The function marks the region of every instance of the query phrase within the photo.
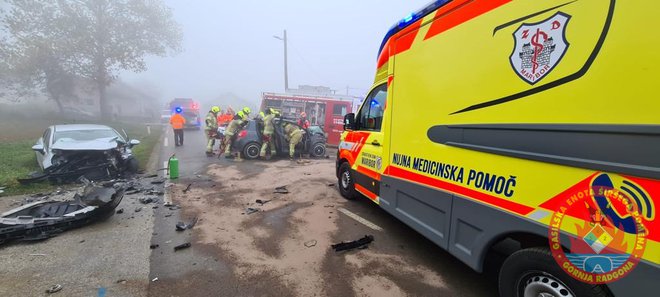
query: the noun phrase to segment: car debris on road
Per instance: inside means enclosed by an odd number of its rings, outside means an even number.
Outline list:
[[[343,242],[336,244],[331,245],[331,246],[335,251],[336,252],[353,249],[358,248],[366,248],[368,244],[374,241],[374,237],[371,235],[366,235],[362,238],[354,241],[347,242]]]
[[[188,224],[187,224],[183,222],[178,222],[176,225],[176,231],[184,231],[188,229],[192,229],[198,221],[198,218],[196,217]]]
[[[46,293],[51,294],[56,293],[62,290],[63,286],[59,284],[55,284],[46,290]]]
[[[190,242],[186,242],[188,243],[181,244],[174,247],[174,251],[178,251],[184,249],[190,248],[191,247],[191,243]]]
[[[286,186],[282,186],[275,188],[275,189],[274,193],[281,194],[288,194],[289,192]]]
[[[257,199],[255,202],[258,204],[262,205],[262,206],[267,203],[271,201],[272,200],[265,200]]]
[[[316,246],[317,242],[317,240],[312,240],[305,242],[304,245],[309,248],[315,246]]]
[[[0,244],[15,240],[23,241],[40,240],[46,239],[68,230],[106,219],[115,214],[115,209],[124,196],[124,182],[117,181],[112,183],[99,184],[89,183],[83,188],[82,194],[76,193],[73,200],[63,201],[39,201],[24,205],[0,214]]]
[[[251,208],[246,208],[245,213],[247,215],[249,215],[253,213],[259,212],[261,210],[258,208],[253,208],[249,207]]]

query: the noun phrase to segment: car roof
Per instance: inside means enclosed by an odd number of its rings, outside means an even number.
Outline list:
[[[104,125],[90,124],[69,124],[65,125],[56,125],[52,127],[54,127],[54,131],[58,132],[67,131],[94,130],[112,130],[112,128]]]

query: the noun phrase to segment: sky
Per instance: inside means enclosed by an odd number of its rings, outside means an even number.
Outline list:
[[[424,7],[430,0],[359,0],[337,0],[327,1],[303,0],[257,1],[251,0],[231,1],[165,0],[183,31],[183,52],[175,56],[147,58],[148,70],[140,73],[122,73],[121,80],[134,85],[149,85],[149,89],[156,89],[164,101],[177,97],[188,97],[205,101],[221,99],[222,94],[232,93],[248,101],[258,104],[262,92],[280,92],[284,91],[283,42],[272,36],[283,36],[283,29],[287,30],[288,44],[289,88],[295,88],[299,85],[320,85],[327,86],[342,94],[356,95],[364,95],[371,86],[375,73],[377,51],[385,34],[391,26],[410,13]]]

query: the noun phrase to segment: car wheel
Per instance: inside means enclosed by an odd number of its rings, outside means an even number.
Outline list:
[[[566,274],[555,261],[548,248],[537,248],[522,249],[514,253],[507,258],[502,265],[499,276],[499,288],[500,296],[522,297],[535,296],[571,297],[580,296],[606,297],[611,295],[602,286],[583,283]]]
[[[338,182],[340,193],[344,198],[351,200],[356,199],[357,195],[354,185],[354,180],[353,173],[348,162],[344,162],[340,167],[339,172]]]
[[[311,153],[312,157],[320,158],[326,155],[326,146],[322,143],[316,143],[313,147]]]
[[[243,150],[243,154],[244,158],[249,159],[255,159],[259,157],[260,152],[261,148],[259,144],[256,142],[251,142],[244,146]]]

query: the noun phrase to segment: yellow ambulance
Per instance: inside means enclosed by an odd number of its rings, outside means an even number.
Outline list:
[[[660,290],[660,216],[656,215],[660,201],[660,97],[656,88],[660,83],[660,34],[659,1],[573,0],[437,0],[391,27],[379,50],[375,84],[356,113],[347,115],[337,157],[337,174],[341,195],[350,199],[363,195],[479,272],[506,245],[506,259],[498,264],[500,296],[656,296]]]

